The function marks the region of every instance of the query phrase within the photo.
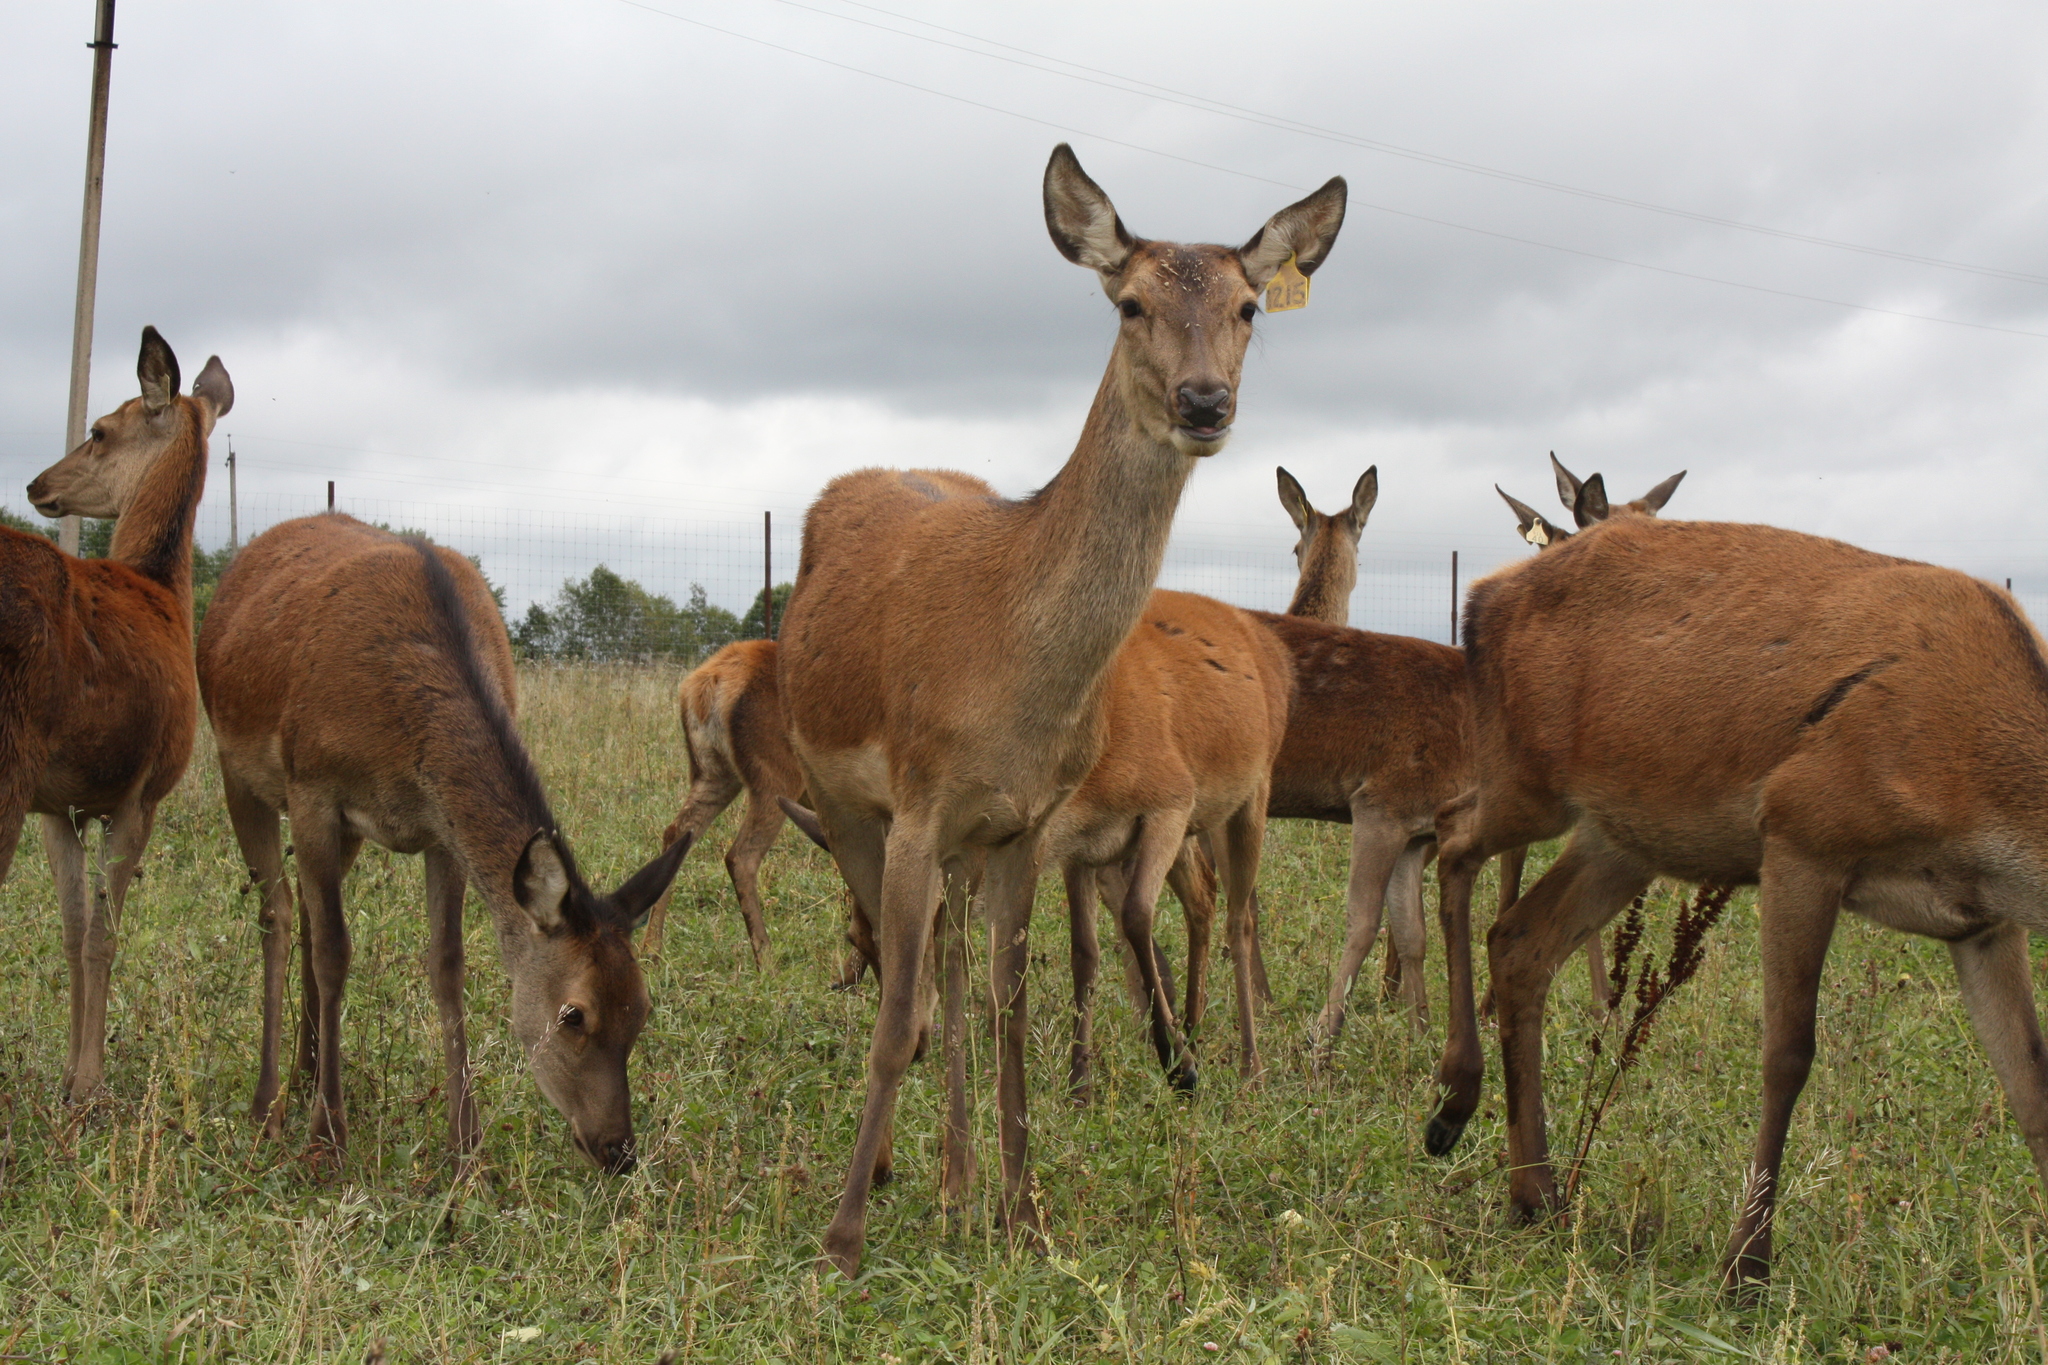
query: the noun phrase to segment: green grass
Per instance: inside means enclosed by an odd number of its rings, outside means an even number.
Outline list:
[[[2044,1339],[2033,1253],[2048,1246],[2034,1170],[1970,1031],[1941,948],[1845,922],[1822,996],[1822,1055],[1792,1131],[1775,1285],[1753,1310],[1723,1305],[1713,1279],[1756,1118],[1758,1009],[1754,901],[1739,896],[1696,978],[1672,1003],[1597,1140],[1579,1215],[1565,1227],[1516,1228],[1504,1214],[1499,1102],[1489,1100],[1450,1161],[1420,1149],[1435,1049],[1365,988],[1330,1071],[1306,1075],[1299,1041],[1323,994],[1341,913],[1347,831],[1299,823],[1275,826],[1262,885],[1275,1001],[1264,1031],[1272,1074],[1257,1090],[1235,1083],[1228,970],[1216,970],[1201,1094],[1185,1103],[1168,1094],[1110,971],[1101,994],[1096,1104],[1066,1104],[1065,927],[1048,878],[1034,940],[1033,1152],[1054,1253],[1014,1254],[984,1216],[943,1221],[934,1203],[941,1079],[929,1060],[913,1069],[899,1110],[897,1181],[876,1194],[863,1280],[849,1285],[812,1264],[853,1139],[874,996],[824,989],[841,950],[840,893],[827,862],[786,832],[766,870],[773,963],[754,972],[721,866],[722,826],[682,872],[665,960],[649,965],[656,1013],[633,1062],[642,1167],[608,1180],[578,1162],[503,1025],[505,986],[485,917],[471,914],[470,1010],[485,1132],[483,1175],[458,1184],[445,1157],[436,1024],[423,973],[419,862],[366,849],[348,888],[356,950],[345,1043],[353,1148],[338,1174],[308,1161],[298,1095],[283,1145],[258,1143],[244,1114],[255,1072],[259,969],[253,915],[207,751],[164,808],[116,964],[108,1098],[75,1113],[57,1102],[67,1007],[57,913],[32,831],[0,896],[0,983],[21,1007],[0,1019],[0,1360],[361,1360],[377,1338],[404,1361],[854,1360],[1863,1361],[1872,1345],[1903,1342],[1903,1361],[2041,1359]],[[595,879],[610,884],[649,855],[684,776],[669,673],[561,669],[526,675],[524,725],[569,836]],[[1587,1063],[1584,970],[1574,962],[1554,998],[1549,1049],[1554,1143],[1568,1140]],[[996,1173],[991,1076],[976,1069],[983,1209]],[[1651,943],[1668,949],[1669,897],[1653,904]],[[1161,916],[1177,957],[1178,916]]]

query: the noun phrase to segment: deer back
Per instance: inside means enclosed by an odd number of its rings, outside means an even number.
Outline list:
[[[802,790],[802,779],[789,740],[777,679],[777,646],[773,640],[742,640],[723,647],[686,676],[680,686],[680,709],[693,775],[702,764],[715,760],[740,778],[747,786],[794,792]]]
[[[1481,761],[1491,793],[1542,811],[1559,831],[1580,811],[1657,870],[1694,880],[1736,882],[1757,876],[1765,825],[1847,854],[1906,841],[1947,839],[1991,815],[2024,826],[2042,811],[2041,779],[2048,778],[2048,678],[2039,638],[2004,592],[1958,573],[1772,527],[1627,518],[1595,525],[1556,549],[1476,584],[1466,614]]]
[[[1471,782],[1471,707],[1461,650],[1410,637],[1379,634],[1271,613],[1252,613],[1290,655],[1295,679],[1285,740],[1275,760],[1270,812],[1273,817],[1349,821],[1353,797],[1362,792],[1388,813],[1424,820]]]

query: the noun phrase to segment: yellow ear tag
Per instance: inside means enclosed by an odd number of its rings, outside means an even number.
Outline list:
[[[1295,255],[1291,255],[1267,284],[1265,296],[1265,312],[1270,313],[1300,309],[1306,306],[1309,296],[1309,279],[1297,269]]]
[[[1524,537],[1527,542],[1540,548],[1545,547],[1550,543],[1550,538],[1543,523],[1539,521],[1531,524]]]

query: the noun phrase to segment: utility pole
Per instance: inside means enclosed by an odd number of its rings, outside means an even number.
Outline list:
[[[772,555],[772,512],[764,509],[764,593],[763,600],[764,638],[774,640],[774,617]]]
[[[329,479],[327,486],[326,510],[331,514],[335,509],[335,481]]]
[[[98,0],[95,39],[90,45],[94,53],[87,164],[76,297],[66,437],[66,454],[85,439],[93,328],[106,135],[113,42],[115,0]],[[59,545],[66,553],[77,554],[81,520],[69,514],[60,520]]]
[[[239,551],[239,535],[236,458],[230,434],[228,438],[228,453],[226,462],[229,479],[230,513],[230,557]]]
[[[1458,552],[1454,550],[1451,555],[1451,644],[1455,646],[1458,642],[1459,609],[1458,590]]]

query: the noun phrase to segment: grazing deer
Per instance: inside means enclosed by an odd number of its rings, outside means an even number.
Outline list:
[[[1298,583],[1285,615],[1348,626],[1350,597],[1356,584],[1359,540],[1379,493],[1376,464],[1357,479],[1348,509],[1327,516],[1313,508],[1300,485],[1284,468],[1276,468],[1280,501],[1300,533],[1294,551],[1298,569]]]
[[[1215,891],[1186,852],[1189,834],[1211,835],[1228,904],[1226,934],[1236,975],[1241,1073],[1249,1078],[1261,1072],[1256,1045],[1250,909],[1263,839],[1273,759],[1284,733],[1294,672],[1285,650],[1246,613],[1208,597],[1155,590],[1137,627],[1117,652],[1107,680],[1102,751],[1082,784],[1053,817],[1045,836],[1043,860],[1062,869],[1069,902],[1075,1024],[1069,1088],[1078,1100],[1088,1096],[1092,1024],[1092,992],[1099,961],[1095,905],[1098,873],[1116,868],[1103,887],[1113,897],[1126,947],[1162,1066],[1178,1089],[1193,1090],[1197,1073],[1182,1033],[1200,1022]],[[1185,1014],[1177,1025],[1152,933],[1157,898],[1170,875],[1187,918],[1189,963]]]
[[[1559,861],[1493,926],[1488,939],[1506,1078],[1511,1202],[1526,1217],[1555,1205],[1540,1082],[1543,1003],[1555,964],[1660,875],[1714,884],[1757,884],[1764,979],[1762,1124],[1723,1271],[1731,1288],[1768,1276],[1774,1205],[1787,1128],[1814,1054],[1817,991],[1827,947],[1841,911],[1948,942],[1968,1010],[2043,1177],[2048,1179],[2048,1066],[2032,993],[2025,935],[2048,928],[2048,667],[2040,640],[2007,593],[1958,573],[1772,527],[1629,518],[1591,527],[1560,547],[1474,584],[1465,619],[1478,742],[1478,785],[1444,814],[1441,882],[1446,925],[1467,925],[1472,874],[1488,851],[1571,832]],[[1477,1103],[1483,1065],[1470,1008],[1469,960],[1461,978],[1454,958],[1454,1027],[1439,1070],[1446,1096],[1427,1133],[1433,1153],[1452,1147]]]
[[[190,756],[198,708],[192,649],[192,535],[205,480],[209,433],[233,402],[233,387],[217,356],[209,359],[188,397],[180,394],[179,362],[155,328],[144,328],[138,364],[141,394],[94,423],[86,440],[28,485],[29,501],[44,515],[117,518],[108,558],[84,560],[64,554],[42,537],[0,528],[0,879],[5,879],[28,811],[38,813],[59,899],[70,986],[69,1040],[62,1082],[68,1099],[82,1102],[104,1083],[107,996],[125,898],[150,837],[157,805],[178,781]],[[83,830],[91,820],[105,821],[101,861],[88,878]]]
[[[744,789],[747,801],[740,828],[723,859],[736,895],[757,969],[769,947],[759,892],[759,867],[785,821],[779,801],[800,799],[804,789],[802,774],[788,739],[777,683],[776,643],[766,639],[741,641],[725,646],[684,678],[678,694],[691,782],[683,807],[661,836],[663,849],[684,836],[697,840]],[[642,941],[642,953],[651,956],[661,951],[670,889],[653,908]]]
[[[351,950],[341,885],[364,840],[424,857],[429,925],[428,967],[442,1029],[451,1149],[465,1158],[481,1140],[465,1043],[463,916],[465,886],[475,883],[492,917],[511,986],[511,1023],[539,1089],[568,1121],[575,1146],[606,1172],[625,1172],[635,1163],[626,1062],[650,1008],[629,935],[671,880],[691,840],[680,838],[608,896],[592,892],[577,867],[514,725],[515,683],[509,640],[482,575],[458,553],[373,528],[342,514],[287,521],[249,542],[223,577],[198,641],[199,683],[219,747],[224,793],[240,849],[262,898],[265,996],[261,1071],[251,1113],[273,1137],[282,1130],[278,1057],[292,896],[283,874],[279,814],[288,815],[297,858],[306,1010],[300,1062],[313,1070],[312,1136],[338,1151],[346,1146],[339,1025]]]
[[[833,481],[807,514],[799,572],[779,649],[780,687],[796,751],[838,867],[862,905],[877,907],[881,990],[860,1129],[840,1204],[824,1239],[824,1256],[850,1276],[861,1260],[867,1198],[890,1133],[898,1087],[926,1024],[917,981],[943,885],[962,886],[970,860],[985,856],[984,895],[995,932],[994,994],[1003,1012],[998,1081],[1005,1215],[1012,1230],[1035,1241],[1039,1222],[1025,1155],[1026,934],[1043,833],[1062,803],[1086,778],[1103,746],[1107,678],[1118,649],[1140,619],[1160,566],[1173,513],[1196,460],[1222,448],[1235,413],[1236,387],[1261,288],[1290,260],[1305,274],[1322,264],[1341,224],[1346,190],[1340,178],[1276,215],[1240,250],[1135,239],[1065,144],[1054,151],[1043,182],[1046,225],[1063,256],[1095,271],[1120,316],[1118,338],[1074,454],[1047,486],[1022,501],[1002,500],[981,480],[946,471],[859,471]],[[949,1122],[943,1191],[951,1199],[963,1192],[964,1160]],[[958,934],[952,893],[939,920],[942,939]]]

